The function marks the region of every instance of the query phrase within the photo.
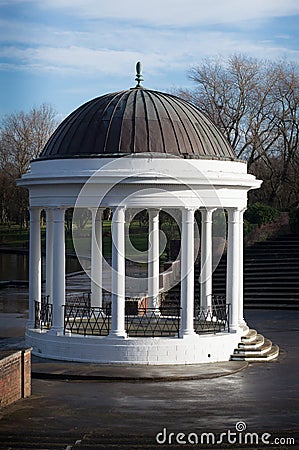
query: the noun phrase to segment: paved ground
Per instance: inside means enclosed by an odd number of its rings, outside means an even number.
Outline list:
[[[107,381],[149,382],[184,381],[210,379],[225,376],[245,369],[249,363],[236,361],[207,364],[183,365],[176,365],[172,366],[166,365],[155,366],[121,365],[107,365],[76,363],[70,363],[59,361],[44,360],[33,356],[32,369],[33,378],[75,381]]]
[[[199,436],[208,432],[220,433],[228,430],[235,431],[236,422],[245,422],[248,432],[271,434],[270,441],[274,436],[284,438],[281,442],[285,443],[286,438],[297,438],[297,445],[271,445],[270,448],[299,448],[298,438],[299,420],[298,380],[299,368],[298,351],[299,311],[248,311],[246,317],[249,324],[281,347],[280,358],[274,362],[250,365],[244,370],[222,377],[191,380],[141,382],[76,380],[32,379],[32,397],[21,401],[3,410],[0,420],[0,448],[37,448],[41,449],[50,448],[100,448],[132,449],[159,448],[189,448],[187,445],[159,445],[156,441],[156,435],[165,428],[168,440],[170,433],[195,433]],[[215,446],[214,445],[190,446],[190,448],[243,448],[241,444],[231,444]],[[253,449],[270,447],[259,442],[259,445],[246,446]],[[162,442],[165,436],[164,431],[159,437]],[[10,341],[2,340],[2,344],[13,341],[14,337]]]

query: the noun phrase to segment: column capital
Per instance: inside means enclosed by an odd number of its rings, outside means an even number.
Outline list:
[[[152,221],[159,220],[159,216],[161,209],[157,208],[151,208],[147,210],[148,216],[148,218],[150,222]]]
[[[201,210],[199,211],[202,212],[206,212],[211,211],[213,212],[218,209],[222,209],[221,208],[214,206],[204,206],[197,209]]]
[[[95,221],[100,221],[102,220],[104,208],[96,207],[88,207],[88,209],[91,213],[92,215],[92,219]]]
[[[113,208],[112,223],[117,223],[117,222],[121,223],[125,222],[125,214],[126,206],[123,206],[121,205]]]
[[[227,210],[227,212],[240,212],[247,209],[248,208],[244,207],[237,206],[235,207],[227,207],[223,209]]]
[[[194,221],[194,217],[196,209],[197,208],[189,207],[185,207],[181,210],[182,214],[182,221],[185,223],[193,223]]]
[[[209,207],[207,208],[201,208],[199,209],[201,214],[202,220],[206,222],[210,222],[212,219],[212,217],[213,213],[218,209],[214,207]]]
[[[127,206],[125,205],[118,205],[114,206],[110,207],[110,208],[112,211],[113,212],[120,210],[126,210],[127,208]]]
[[[233,223],[239,223],[240,221],[240,215],[241,209],[237,207],[235,208],[226,208],[228,213],[228,222]]]
[[[104,207],[96,206],[89,206],[88,209],[89,210],[93,213],[101,213],[103,212],[105,208]]]
[[[149,217],[152,216],[150,217],[154,217],[158,215],[159,215],[159,214],[161,210],[161,208],[148,208],[147,210]]]
[[[198,209],[197,207],[189,206],[183,206],[181,209],[181,211],[188,211],[192,212],[196,213],[194,212]]]
[[[54,222],[64,222],[64,218],[65,212],[67,208],[66,207],[62,207],[58,206],[60,207],[53,207],[53,216]]]
[[[40,215],[43,208],[35,206],[31,206],[28,208],[30,215],[30,221],[31,223],[35,222],[40,221]]]

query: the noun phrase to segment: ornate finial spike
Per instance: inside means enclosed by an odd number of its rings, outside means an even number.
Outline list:
[[[139,60],[136,65],[136,76],[135,81],[137,81],[136,89],[137,88],[143,87],[141,85],[142,80],[143,82],[142,73],[142,68],[141,63]]]

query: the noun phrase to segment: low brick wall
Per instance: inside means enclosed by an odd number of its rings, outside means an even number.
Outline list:
[[[5,407],[18,400],[27,397],[31,395],[31,349],[25,349],[17,351],[0,351],[0,407]]]

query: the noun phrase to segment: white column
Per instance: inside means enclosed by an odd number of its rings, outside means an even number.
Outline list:
[[[235,332],[238,328],[239,312],[239,292],[240,254],[240,235],[239,226],[240,216],[238,208],[228,209],[228,237],[227,260],[227,303],[230,303],[230,330]]]
[[[53,211],[53,315],[51,332],[56,334],[62,332],[64,328],[64,310],[63,306],[65,303],[65,226],[64,222],[65,210],[64,208],[54,208]]]
[[[188,336],[194,334],[194,255],[194,209],[188,208],[184,208],[182,211],[182,222],[181,245],[181,314],[180,337]]]
[[[125,324],[125,207],[118,207],[113,211],[112,224],[112,324],[110,334],[113,337],[126,337]]]
[[[201,267],[200,276],[200,287],[201,309],[207,311],[211,311],[212,307],[212,240],[212,216],[215,209],[206,209],[201,211],[201,248],[200,269]]]
[[[40,224],[40,216],[41,208],[35,207],[29,207],[30,215],[30,232],[29,255],[29,313],[28,328],[33,328],[35,321],[35,301],[41,303],[41,247]]]
[[[91,208],[92,218],[92,232],[91,255],[91,305],[95,307],[102,307],[102,210],[98,208]]]
[[[46,295],[48,298],[51,304],[53,300],[53,209],[48,208],[46,211]]]
[[[149,239],[148,262],[148,307],[159,309],[159,278],[160,274],[159,265],[159,209],[148,209],[149,225]]]
[[[244,285],[243,281],[244,273],[244,250],[243,227],[243,217],[245,210],[244,208],[243,210],[239,211],[240,216],[239,217],[239,247],[240,252],[239,256],[240,260],[239,267],[239,305],[238,309],[239,319],[239,324],[242,325],[246,325],[246,323],[244,317]]]

